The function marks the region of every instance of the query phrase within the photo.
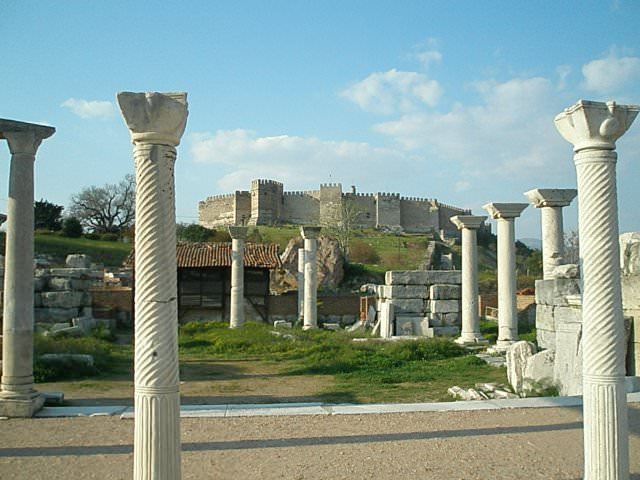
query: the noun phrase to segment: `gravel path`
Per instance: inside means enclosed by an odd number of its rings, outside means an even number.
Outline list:
[[[324,416],[182,418],[182,463],[183,479],[394,479],[580,479],[582,466],[582,444],[581,407],[559,408]],[[129,479],[132,475],[133,421],[111,416],[72,418],[16,419],[0,421],[0,479]],[[640,479],[640,404],[634,402],[629,409],[631,465],[632,479]]]

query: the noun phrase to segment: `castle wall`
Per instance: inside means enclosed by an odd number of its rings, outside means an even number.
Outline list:
[[[236,191],[235,194],[234,222],[234,225],[246,225],[250,221],[251,213],[251,193],[248,191]]]
[[[320,220],[320,200],[309,194],[309,192],[284,192],[281,220],[285,223],[300,224],[317,224]]]
[[[249,221],[249,225],[269,225],[278,223],[281,219],[281,212],[283,200],[283,184],[272,180],[253,180],[251,186],[251,218]]]
[[[376,202],[374,194],[362,194],[344,193],[344,200],[352,202],[355,209],[359,212],[357,224],[362,228],[376,228]]]
[[[401,227],[400,202],[400,194],[384,193],[379,193],[375,195],[376,201],[376,227]]]
[[[321,184],[320,189],[320,223],[331,224],[341,217],[342,195],[342,188],[340,183],[335,184]]]
[[[400,224],[406,232],[417,233],[437,232],[439,229],[439,213],[433,201],[427,199],[402,197],[400,201]]]
[[[222,195],[212,196],[203,201],[199,202],[198,209],[198,218],[199,224],[207,228],[214,228],[220,226],[235,224],[234,211],[235,213],[235,194],[226,194]]]
[[[438,202],[437,203],[439,211],[439,227],[440,231],[444,231],[446,233],[452,234],[458,236],[459,232],[457,228],[450,220],[451,216],[462,215],[470,215],[471,211],[467,209],[456,207]]]

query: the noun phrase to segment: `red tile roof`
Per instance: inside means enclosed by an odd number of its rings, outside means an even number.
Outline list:
[[[177,268],[231,267],[231,255],[232,247],[231,243],[210,243],[178,243],[176,251]],[[266,268],[273,269],[283,267],[278,253],[278,244],[262,244],[246,243],[244,253],[244,265],[247,267]],[[133,249],[129,256],[125,262],[126,266],[133,267],[134,263],[134,252]]]

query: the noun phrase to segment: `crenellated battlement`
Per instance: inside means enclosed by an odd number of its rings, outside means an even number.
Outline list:
[[[344,197],[353,198],[374,198],[376,194],[370,193],[359,193],[361,192],[356,193],[348,192],[343,194]]]
[[[321,189],[330,188],[339,188],[341,191],[342,187],[342,184],[340,183],[324,183],[319,185]]]
[[[401,196],[400,199],[402,201],[420,202],[425,203],[431,203],[435,201],[434,199],[425,198],[419,197],[409,197]]]
[[[287,192],[283,192],[283,196],[286,197],[296,197],[294,196],[302,197],[306,197],[313,196],[312,193],[314,192],[310,191],[285,191]]]
[[[254,186],[261,185],[271,185],[276,186],[283,187],[283,183],[274,180],[266,179],[256,179],[251,181],[252,189]]]
[[[471,210],[470,209],[466,209],[459,207],[436,201],[436,205],[439,207],[445,208],[463,214],[471,214]]]
[[[384,192],[377,192],[376,196],[379,198],[386,199],[400,199],[400,194],[398,193]]]
[[[205,201],[201,201],[200,203],[204,203],[212,201],[228,199],[231,199],[235,197],[235,193],[232,193],[228,194],[222,194],[206,197]]]

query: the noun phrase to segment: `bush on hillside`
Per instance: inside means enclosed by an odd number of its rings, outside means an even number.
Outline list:
[[[350,248],[349,260],[357,263],[370,264],[376,264],[380,262],[380,257],[376,250],[372,246],[365,242],[361,241],[353,241]]]
[[[75,217],[68,217],[64,219],[62,229],[62,235],[66,237],[75,238],[79,238],[83,232],[83,228],[79,220]]]

